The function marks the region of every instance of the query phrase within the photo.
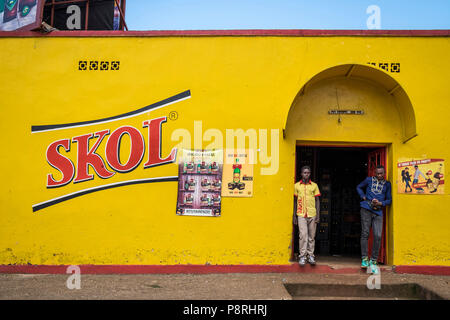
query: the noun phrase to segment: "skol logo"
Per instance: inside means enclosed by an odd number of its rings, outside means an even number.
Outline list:
[[[56,180],[51,172],[47,176],[47,188],[52,188],[61,187],[71,182],[78,183],[94,179],[94,174],[89,174],[88,167],[91,166],[99,177],[103,179],[111,178],[116,172],[125,173],[130,172],[137,168],[142,161],[145,151],[145,147],[147,144],[147,158],[142,168],[147,168],[174,162],[176,159],[177,148],[173,148],[168,156],[164,158],[161,157],[161,138],[162,124],[168,120],[165,116],[150,120],[143,121],[143,127],[148,129],[148,140],[146,144],[143,136],[139,130],[132,126],[122,126],[112,132],[105,130],[55,141],[48,146],[46,153],[47,162],[54,168],[61,172],[62,177],[60,180]],[[129,158],[125,163],[121,163],[119,157],[121,140],[124,135],[128,135],[131,142],[131,152]],[[70,159],[66,157],[61,153],[61,148],[66,152],[71,152],[71,144],[77,143],[77,162],[75,166]],[[105,159],[95,152],[102,143],[106,144],[105,151]],[[96,140],[92,147],[89,147],[91,138]],[[106,162],[108,165],[111,169],[107,169]]]
[[[176,162],[177,147],[172,148],[170,153],[166,157],[162,157],[162,126],[167,120],[166,116],[143,121],[142,126],[148,131],[143,134],[136,128],[130,125],[122,126],[111,132],[109,129],[91,132],[73,137],[68,137],[54,141],[48,145],[45,156],[49,165],[57,170],[60,174],[53,170],[46,175],[46,185],[47,189],[62,187],[70,183],[80,183],[94,179],[95,175],[103,179],[109,179],[117,173],[126,173],[135,170],[145,158],[143,169]],[[172,104],[190,98],[190,90],[181,93],[139,109],[122,114],[101,119],[80,122],[51,125],[37,125],[31,127],[32,133],[36,133],[70,128],[81,127],[110,122],[140,115]],[[178,176],[165,176],[123,181],[87,188],[39,203],[33,205],[33,212],[37,211],[64,201],[90,193],[117,187],[135,184],[173,181],[177,181]],[[127,160],[122,162],[120,158],[121,142],[126,134],[130,144],[130,154]],[[73,163],[69,154],[74,148],[76,144],[76,164]],[[98,153],[99,145],[105,148],[104,157]],[[89,166],[95,172],[89,172]]]

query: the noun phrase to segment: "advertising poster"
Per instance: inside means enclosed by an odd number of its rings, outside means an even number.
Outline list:
[[[216,217],[221,215],[221,190],[222,182],[223,154],[223,150],[183,150],[179,160],[179,171],[178,180],[177,215],[200,216],[211,216]]]
[[[226,150],[223,173],[223,181],[222,196],[227,197],[253,197],[253,153],[249,150]]]
[[[113,30],[119,30],[120,26],[120,13],[118,5],[119,3],[119,6],[121,1],[119,0],[117,4],[117,2],[114,2],[114,15]]]
[[[398,193],[405,194],[444,194],[444,159],[418,159],[412,160],[400,159],[397,165],[398,173]]]
[[[40,24],[40,8],[42,8],[43,2],[45,0],[0,0],[0,31],[8,31],[32,29],[36,27]]]

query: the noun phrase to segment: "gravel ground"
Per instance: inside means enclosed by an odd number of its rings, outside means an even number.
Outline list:
[[[53,274],[0,274],[0,299],[4,300],[27,299],[39,300],[66,299],[85,299],[94,300],[110,299],[183,300],[257,300],[261,299],[286,300],[297,299],[289,294],[283,284],[303,284],[308,283],[323,284],[366,285],[368,275],[362,274],[329,274],[287,273],[253,273],[225,274],[177,274],[163,275],[153,274],[131,275],[81,275],[81,289],[67,289],[67,282],[69,275]],[[415,283],[435,293],[446,300],[450,299],[450,276],[435,276],[407,274],[381,273],[381,293],[383,285]]]

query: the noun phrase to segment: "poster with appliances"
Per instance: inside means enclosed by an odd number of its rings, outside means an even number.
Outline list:
[[[42,17],[42,7],[44,3],[44,0],[0,0],[0,31],[32,30],[40,25]]]
[[[404,159],[400,159],[397,165],[398,175],[397,179],[398,193],[403,194],[444,194],[444,159],[416,159],[410,160]]]
[[[253,173],[254,155],[252,151],[248,149],[244,150],[229,150],[227,149],[225,153],[225,157],[223,173],[223,180],[222,197],[253,197]]]
[[[223,150],[182,150],[179,160],[178,191],[176,214],[190,216],[209,216],[216,217],[221,215],[221,190],[222,182],[223,154]]]

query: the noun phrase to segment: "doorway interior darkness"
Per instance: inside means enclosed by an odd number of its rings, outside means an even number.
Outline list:
[[[379,148],[359,147],[332,147],[296,146],[296,182],[301,179],[301,167],[308,164],[311,168],[311,180],[317,183],[321,192],[320,201],[321,210],[320,221],[317,226],[315,252],[316,256],[360,256],[360,199],[355,187],[368,176],[368,157],[370,152]],[[293,242],[291,259],[297,262],[299,249],[298,232],[297,226],[293,226]]]

